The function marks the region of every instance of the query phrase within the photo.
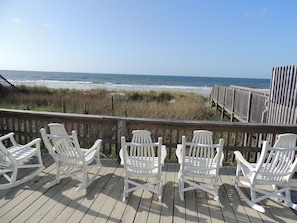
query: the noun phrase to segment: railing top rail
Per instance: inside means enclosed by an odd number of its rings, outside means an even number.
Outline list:
[[[234,85],[230,85],[230,88],[234,89],[243,90],[241,91],[246,91],[259,94],[266,96],[269,96],[270,92],[269,89],[259,89],[246,87]]]
[[[171,126],[177,128],[177,127],[200,128],[198,127],[216,130],[232,129],[232,131],[243,130],[246,132],[258,132],[262,130],[264,132],[274,133],[283,132],[297,132],[297,125],[291,124],[280,124],[258,123],[251,123],[215,121],[200,121],[184,120],[162,119],[135,118],[131,117],[107,116],[96,115],[82,114],[63,113],[55,112],[46,112],[34,111],[22,110],[4,109],[0,109],[0,114],[6,113],[5,116],[9,116],[13,117],[20,116],[32,116],[32,119],[39,119],[37,118],[46,119],[58,119],[69,120],[74,119],[77,121],[91,121],[96,120],[102,122],[106,121],[109,122],[117,122],[121,120],[125,121],[128,124],[138,123],[143,125],[147,124],[152,126],[164,126],[169,127]]]

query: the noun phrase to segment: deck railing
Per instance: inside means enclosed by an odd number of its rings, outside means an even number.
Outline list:
[[[239,150],[245,153],[246,158],[251,162],[256,161],[257,154],[260,150],[262,140],[268,139],[273,144],[277,134],[287,132],[297,133],[297,125],[284,125],[252,123],[228,122],[198,121],[157,119],[133,118],[94,115],[44,112],[21,110],[0,109],[0,135],[10,132],[14,132],[18,141],[24,143],[37,137],[40,137],[40,128],[47,128],[47,124],[53,122],[63,123],[69,133],[73,129],[77,130],[79,139],[82,147],[89,147],[97,138],[101,138],[103,141],[102,155],[109,158],[117,159],[120,146],[120,138],[123,134],[130,141],[132,129],[146,129],[151,131],[153,140],[157,140],[158,136],[163,136],[163,142],[167,147],[167,162],[176,162],[175,149],[177,144],[181,143],[182,135],[186,135],[189,141],[191,140],[193,130],[200,129],[206,129],[214,132],[214,141],[218,142],[219,138],[224,138],[225,165],[234,162],[233,150]]]
[[[242,122],[264,122],[266,117],[267,108],[269,96],[269,91],[265,90],[255,89],[237,86],[232,85],[229,87],[214,85],[210,97],[211,103],[215,105],[219,109],[222,111],[222,116],[226,113],[229,114],[231,120],[236,119]]]

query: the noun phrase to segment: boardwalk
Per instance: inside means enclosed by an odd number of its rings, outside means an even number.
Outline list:
[[[127,199],[126,203],[122,203],[123,176],[123,167],[113,160],[101,160],[104,166],[99,177],[87,190],[83,190],[79,192],[75,191],[76,185],[76,181],[68,179],[62,180],[60,184],[49,189],[45,189],[41,186],[47,182],[55,176],[55,167],[51,158],[47,154],[44,157],[45,170],[32,180],[15,188],[0,191],[0,223],[13,222],[59,222],[69,222],[73,223],[78,222],[153,222],[241,222],[245,223],[250,222],[297,222],[297,216],[291,209],[270,199],[265,202],[266,213],[260,213],[250,208],[238,196],[232,185],[234,177],[234,168],[228,167],[221,168],[220,179],[220,198],[222,206],[218,206],[211,196],[199,190],[187,192],[185,198],[185,203],[180,200],[178,194],[178,184],[177,179],[178,165],[167,163],[163,168],[163,203],[157,203],[157,197],[146,191],[140,190],[136,191]]]

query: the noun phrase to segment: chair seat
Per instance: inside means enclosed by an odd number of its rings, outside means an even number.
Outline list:
[[[147,176],[145,175],[151,176],[149,177],[156,176],[158,173],[158,159],[157,157],[153,159],[153,163],[144,161],[138,157],[129,157],[129,158],[127,161],[128,174],[131,176],[140,177]],[[138,163],[138,165],[135,165],[135,163]]]
[[[264,166],[262,166],[259,170],[259,172],[256,177],[256,179],[257,183],[265,185],[270,185],[274,184],[279,185],[284,185],[285,181],[286,183],[286,178],[288,178],[291,173],[289,172],[283,173],[280,175],[272,175],[267,172],[267,175],[261,173],[265,173],[264,170]],[[250,179],[252,179],[253,175],[254,175],[255,171],[251,170],[251,169],[244,165],[241,166],[242,170],[242,174],[246,177]],[[256,164],[249,164],[254,168],[256,168]]]
[[[216,163],[212,163],[210,166],[208,163],[209,160],[204,158],[185,157],[185,166],[184,164],[185,175],[191,176],[204,175],[205,175],[204,178],[211,178],[215,176],[216,174],[216,168],[217,164]],[[197,170],[197,166],[200,166],[199,170],[198,168]]]
[[[20,148],[23,146],[18,144],[18,145],[11,147],[8,148],[8,150],[11,154],[16,160],[22,162],[29,159],[36,154],[36,148],[31,147],[27,147],[20,150]]]

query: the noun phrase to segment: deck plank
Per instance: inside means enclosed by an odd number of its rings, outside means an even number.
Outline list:
[[[181,200],[179,197],[178,180],[179,165],[170,164],[174,166],[173,171],[171,180],[174,182],[174,196],[173,198],[174,202],[174,206],[173,221],[176,222],[186,222],[186,202]]]
[[[163,203],[161,208],[160,221],[161,222],[174,222],[173,217],[177,216],[177,214],[175,210],[175,197],[176,192],[175,187],[175,167],[173,164],[169,163],[165,165],[167,165],[166,175],[166,179],[164,180]]]
[[[47,155],[44,159],[45,168],[39,175],[23,184],[10,189],[0,190],[0,222],[92,222],[213,222],[239,222],[243,223],[256,222],[296,222],[297,216],[294,211],[282,204],[270,199],[263,201],[266,213],[260,213],[249,207],[240,197],[234,187],[233,183],[235,176],[235,171],[233,167],[225,167],[220,170],[219,192],[220,196],[221,207],[214,201],[212,196],[200,190],[189,191],[185,193],[185,201],[180,200],[178,192],[178,175],[179,165],[174,163],[166,163],[163,168],[162,174],[163,178],[163,194],[162,203],[158,202],[156,195],[142,189],[130,193],[126,201],[122,203],[123,179],[123,166],[119,165],[117,161],[113,160],[102,160],[103,167],[98,178],[89,188],[78,192],[75,190],[77,186],[78,182],[70,179],[64,179],[59,184],[47,189],[42,186],[55,177],[55,166],[51,158]],[[249,188],[242,187],[247,194],[249,193]]]
[[[161,217],[160,214],[162,209],[164,205],[164,196],[166,196],[164,193],[164,191],[168,190],[166,188],[167,185],[165,184],[168,174],[168,162],[167,164],[166,162],[162,168],[162,186],[163,184],[162,193],[162,203],[161,203],[156,199],[152,199],[150,208],[148,211],[147,221],[145,222],[159,222]]]
[[[106,185],[108,185],[110,180],[112,177],[115,170],[118,165],[112,165],[102,169],[106,169],[105,174],[98,178],[96,184],[95,182],[88,188],[79,192],[78,193],[79,196],[76,201],[78,204],[74,212],[66,222],[72,223],[75,222],[81,222],[81,220],[86,216],[84,215],[88,214],[90,218],[92,216],[97,216],[98,212],[96,208],[92,208],[94,203],[97,198],[101,193]]]
[[[73,188],[69,190],[71,190],[71,193],[68,194],[69,197],[64,196],[65,198],[63,202],[65,202],[65,205],[63,210],[57,215],[55,215],[55,218],[51,221],[49,222],[54,222],[58,223],[63,222],[67,222],[69,218],[73,215],[75,211],[79,210],[81,193],[76,191],[75,188]],[[100,187],[101,183],[100,182],[105,180],[101,178],[106,178],[108,171],[110,171],[110,168],[102,168],[101,172],[100,172],[99,176],[92,185],[90,185],[88,189],[83,191],[87,192],[92,191],[93,188],[97,186],[98,187]]]
[[[108,173],[110,176],[108,181],[103,187],[101,191],[95,188],[94,188],[97,194],[98,192],[98,196],[95,199],[93,203],[90,207],[88,211],[81,220],[81,222],[93,222],[97,219],[102,222],[107,220],[109,216],[109,213],[105,214],[101,211],[103,207],[105,207],[110,210],[113,208],[113,202],[109,201],[108,202],[108,198],[112,198],[112,193],[115,193],[117,189],[117,191],[121,191],[120,188],[116,187],[118,182],[119,182],[120,176],[116,173],[122,173],[123,171],[122,169],[118,168],[119,164],[117,163],[113,163],[113,165],[109,167],[110,169],[109,173]],[[94,212],[95,214],[92,213]]]
[[[94,222],[98,222],[98,223],[102,222],[103,218],[103,217],[108,216],[107,221],[108,222],[116,222],[120,219],[112,219],[110,215],[114,209],[115,205],[118,201],[122,199],[122,191],[124,183],[123,177],[123,168],[117,168],[117,169],[115,172],[115,177],[114,181],[115,183],[113,185],[109,186],[109,190],[106,194],[107,199],[106,200],[104,203],[104,204],[100,211],[98,211],[98,214]]]
[[[232,181],[233,178],[228,174],[233,174],[232,172],[230,173],[227,168],[221,168],[219,174],[220,172],[220,178],[221,184],[219,190],[222,211],[224,214],[224,218],[225,222],[234,222],[245,223],[250,222],[250,220],[247,216],[245,208],[243,207],[238,195],[231,181]]]

